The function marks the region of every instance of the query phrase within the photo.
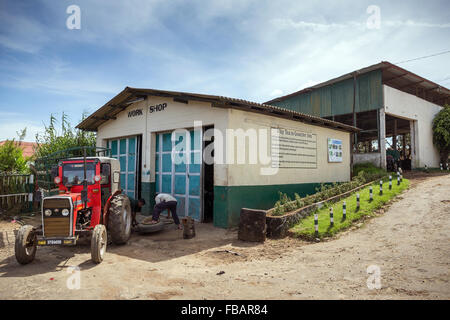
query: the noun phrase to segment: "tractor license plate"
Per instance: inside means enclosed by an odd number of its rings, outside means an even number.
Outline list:
[[[75,240],[73,239],[41,239],[43,240],[38,240],[38,245],[42,246],[59,245],[71,245],[75,244]]]

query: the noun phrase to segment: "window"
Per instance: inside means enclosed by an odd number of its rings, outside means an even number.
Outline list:
[[[101,183],[102,185],[109,184],[110,182],[110,164],[108,163],[102,163],[101,166]]]
[[[63,184],[66,186],[81,185],[84,179],[84,163],[73,163],[71,164],[63,164]],[[89,184],[94,184],[95,168],[95,163],[86,163],[86,179]]]

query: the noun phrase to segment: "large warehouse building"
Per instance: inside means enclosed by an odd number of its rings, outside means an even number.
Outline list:
[[[432,121],[436,114],[441,110],[443,105],[450,103],[450,90],[424,78],[388,62],[382,62],[282,97],[265,102],[269,104],[358,127],[361,131],[353,136],[353,163],[370,162],[380,167],[386,168],[386,153],[396,149],[401,156],[401,166],[405,169],[429,167],[439,167],[440,159],[439,154],[432,141]]]
[[[127,87],[77,126],[82,130],[97,131],[97,146],[110,148],[113,156],[121,161],[121,188],[132,198],[144,198],[147,202],[144,212],[151,213],[155,191],[173,194],[178,200],[178,215],[191,217],[198,221],[213,222],[215,226],[224,227],[237,226],[241,208],[271,208],[279,197],[278,192],[283,192],[292,197],[296,193],[301,195],[312,194],[320,183],[349,181],[351,174],[351,136],[359,130],[353,126],[283,108],[236,99],[218,96]]]

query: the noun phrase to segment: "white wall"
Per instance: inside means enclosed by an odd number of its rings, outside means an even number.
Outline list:
[[[215,128],[225,131],[228,123],[228,109],[223,108],[213,108],[210,103],[203,102],[191,101],[187,104],[178,102],[174,102],[172,98],[156,97],[149,96],[146,100],[135,103],[131,105],[125,110],[117,115],[117,120],[110,120],[103,124],[98,128],[97,139],[97,145],[105,147],[108,139],[142,134],[142,144],[143,148],[142,163],[142,182],[155,182],[155,132],[170,131],[181,128],[194,128],[194,121],[202,121],[202,125],[214,125]],[[214,170],[214,181],[215,185],[227,185],[227,169],[225,165],[215,165]],[[150,113],[148,107],[164,103],[168,106],[162,111]],[[143,109],[143,116],[128,117],[128,112],[137,109]]]
[[[228,166],[229,185],[263,185],[286,184],[314,183],[329,182],[341,182],[350,180],[350,133],[347,132],[304,123],[297,121],[245,111],[230,109],[229,128],[246,130],[251,129],[258,129],[283,128],[302,132],[315,134],[317,137],[317,168],[279,168],[278,172],[274,175],[261,175],[260,170],[268,166],[259,163],[255,164],[232,164]],[[328,163],[328,138],[338,139],[342,140],[343,146],[343,161],[336,163]],[[248,153],[249,146],[247,142],[245,149],[235,151]],[[268,142],[267,150],[271,150],[270,140]]]
[[[383,86],[384,94],[384,102],[386,114],[416,121],[414,130],[415,134],[415,155],[412,163],[413,167],[424,167],[425,163],[429,167],[439,167],[439,154],[432,141],[432,122],[435,116],[442,108],[442,107],[420,98],[385,85]]]
[[[383,167],[381,153],[377,152],[373,152],[371,153],[354,153],[353,156],[353,164],[366,163],[372,163],[373,165],[377,167]]]
[[[150,148],[149,159],[155,159],[155,149],[154,145],[156,136],[155,132],[170,131],[181,128],[194,128],[194,122],[201,121],[202,126],[210,125],[214,125],[214,128],[223,131],[226,129],[228,122],[228,109],[224,108],[216,108],[211,106],[209,102],[189,101],[188,104],[174,102],[172,98],[156,97],[149,97],[148,106],[152,106],[157,104],[168,103],[164,111],[149,113],[148,116],[147,131],[152,137],[149,147]],[[214,164],[214,185],[227,186],[227,167],[223,164]],[[154,173],[155,169],[154,160],[151,164],[151,173],[152,171],[151,182],[155,181]]]
[[[142,134],[143,153],[142,158],[142,182],[155,182],[155,133],[182,128],[194,128],[194,121],[202,121],[202,125],[212,125],[222,132],[223,140],[225,147],[223,151],[224,161],[227,157],[227,140],[226,129],[255,129],[276,127],[285,128],[316,134],[317,138],[318,166],[314,169],[280,169],[276,175],[265,176],[260,174],[260,168],[268,166],[259,164],[252,165],[226,164],[214,164],[214,186],[253,185],[346,181],[350,180],[350,134],[346,132],[266,115],[227,108],[212,107],[210,103],[191,101],[187,104],[174,102],[172,98],[156,97],[149,96],[146,100],[131,105],[125,110],[117,115],[117,120],[110,120],[99,127],[97,137],[97,146],[105,146],[108,139],[137,135]],[[327,138],[341,139],[343,143],[344,158],[342,163],[327,163]],[[167,103],[167,107],[162,111],[150,113],[148,107],[163,103]],[[137,109],[143,109],[143,115],[128,118],[128,112]],[[248,144],[245,150],[236,150],[236,152],[248,152]],[[270,145],[266,148],[270,150]]]

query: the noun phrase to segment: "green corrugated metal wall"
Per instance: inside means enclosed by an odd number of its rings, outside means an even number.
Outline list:
[[[353,79],[349,79],[326,86],[322,87],[311,92],[307,92],[299,95],[287,98],[285,100],[271,103],[271,104],[307,114],[323,117],[330,117],[334,115],[339,115],[348,114],[353,112]],[[382,107],[382,75],[381,70],[374,70],[357,77],[355,111],[360,112],[378,109]]]

